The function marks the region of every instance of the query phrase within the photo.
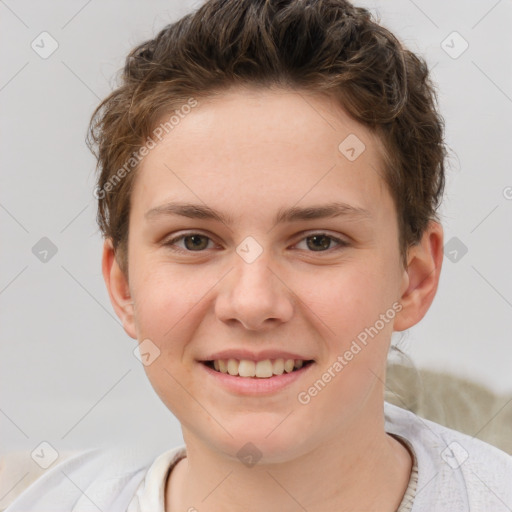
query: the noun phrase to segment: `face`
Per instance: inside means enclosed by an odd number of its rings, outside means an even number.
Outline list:
[[[401,268],[395,205],[384,183],[380,141],[327,97],[285,90],[231,90],[213,99],[203,100],[144,158],[132,192],[128,250],[129,292],[134,314],[124,318],[125,331],[148,347],[159,356],[144,368],[157,394],[181,422],[185,438],[233,457],[248,441],[257,446],[267,460],[280,461],[306,453],[315,446],[329,443],[345,430],[362,426],[362,421],[382,400],[384,370],[393,326],[401,314],[400,298],[408,284],[407,273]],[[269,358],[277,377],[241,377],[214,370],[218,360],[242,360],[243,372],[268,372],[269,363],[254,364]],[[310,361],[296,371],[282,371],[280,359]],[[231,362],[228,371],[236,373],[237,365]]]

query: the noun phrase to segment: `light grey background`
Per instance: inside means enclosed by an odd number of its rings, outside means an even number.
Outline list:
[[[101,274],[100,259],[102,242],[95,225],[94,175],[95,161],[84,144],[88,120],[99,100],[108,94],[129,50],[187,12],[199,2],[94,0],[44,2],[0,0],[0,80],[1,140],[0,223],[1,227],[0,280],[1,385],[0,404],[1,452],[35,448],[43,439],[59,450],[123,443],[142,443],[161,451],[182,441],[179,424],[153,391],[138,360],[132,355],[137,343],[125,334],[111,307]],[[512,175],[511,170],[512,96],[511,45],[512,4],[510,0],[451,1],[395,0],[358,3],[372,8],[409,48],[426,56],[438,85],[441,110],[446,120],[447,141],[451,149],[445,200],[442,212],[446,243],[455,236],[469,251],[455,263],[446,256],[437,298],[424,320],[407,334],[404,347],[418,366],[448,370],[483,383],[500,392],[511,392],[512,272]],[[60,46],[45,60],[30,47],[44,30],[50,33]],[[43,237],[48,237],[59,251],[44,264],[32,253],[32,247]],[[464,42],[455,31],[470,45],[458,58],[452,58],[441,46],[443,40],[457,54]]]

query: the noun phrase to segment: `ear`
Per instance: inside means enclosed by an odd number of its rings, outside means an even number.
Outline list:
[[[408,265],[404,272],[402,284],[400,301],[402,308],[395,318],[394,330],[402,331],[418,323],[426,314],[436,294],[443,260],[443,227],[437,222],[431,220],[420,241],[409,249],[407,256]]]
[[[120,319],[127,334],[134,339],[137,339],[135,324],[134,308],[129,287],[128,281],[117,261],[111,239],[106,239],[103,246],[102,265],[102,272],[112,305],[117,315]]]

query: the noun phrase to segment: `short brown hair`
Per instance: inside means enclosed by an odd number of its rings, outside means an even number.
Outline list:
[[[408,247],[418,242],[431,219],[437,220],[437,210],[443,194],[446,150],[443,140],[444,122],[436,108],[437,98],[425,61],[403,46],[392,33],[378,23],[367,9],[353,6],[345,0],[209,0],[198,9],[162,29],[156,37],[137,46],[127,56],[120,85],[95,109],[90,122],[87,143],[98,159],[97,199],[98,203],[97,220],[103,235],[112,239],[118,260],[127,275],[127,248],[131,193],[138,165],[133,153],[145,145],[161,116],[191,102],[190,98],[204,98],[237,85],[277,86],[331,95],[355,119],[379,135],[386,152],[383,176],[395,204],[398,218],[400,252],[405,266]]]

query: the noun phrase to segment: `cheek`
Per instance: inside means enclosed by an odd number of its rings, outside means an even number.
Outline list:
[[[386,280],[386,276],[379,271],[372,271],[368,270],[377,266],[369,261],[367,263],[357,264],[353,262],[323,274],[317,274],[317,277],[305,276],[301,279],[300,292],[301,299],[323,320],[329,329],[330,334],[344,338],[354,335],[370,323],[374,323],[379,317],[392,303],[389,284]]]
[[[310,383],[311,388],[303,390],[315,411],[312,417],[322,417],[322,411],[329,409],[338,411],[340,420],[345,417],[346,411],[355,411],[370,395],[375,386],[381,385],[384,380],[384,374],[396,310],[392,297],[383,283],[384,277],[367,272],[357,272],[339,276],[338,282],[334,278],[328,288],[317,291],[311,298],[310,306],[329,328],[324,340],[327,348],[326,355],[319,366],[318,373]]]
[[[136,295],[134,299],[136,304],[136,318],[139,340],[150,340],[156,347],[158,355],[150,365],[144,365],[145,372],[153,388],[164,404],[180,419],[187,416],[187,407],[190,407],[190,397],[186,391],[193,388],[190,369],[190,357],[184,357],[189,341],[193,338],[197,323],[197,315],[201,313],[201,297],[205,295],[205,290],[198,286],[197,280],[192,278],[185,272],[171,272],[170,267],[163,265],[148,265],[144,268],[152,269],[137,276]]]
[[[383,261],[377,258],[369,258],[362,262],[351,261],[343,268],[339,268],[329,276],[317,280],[309,278],[301,292],[308,306],[322,322],[315,322],[318,329],[322,331],[326,349],[327,358],[323,358],[321,371],[336,375],[336,379],[327,374],[325,379],[331,379],[333,384],[328,386],[330,390],[322,394],[323,398],[318,402],[333,400],[337,403],[347,403],[356,397],[345,395],[352,393],[357,389],[363,394],[368,391],[385,368],[393,326],[393,322],[397,312],[394,277]]]
[[[190,316],[193,312],[197,308],[211,286],[208,279],[202,279],[198,272],[194,273],[183,269],[178,271],[170,266],[157,262],[152,262],[145,265],[145,271],[136,276],[135,297],[137,321],[142,335],[149,337],[153,336],[162,342],[185,328],[191,323]]]

